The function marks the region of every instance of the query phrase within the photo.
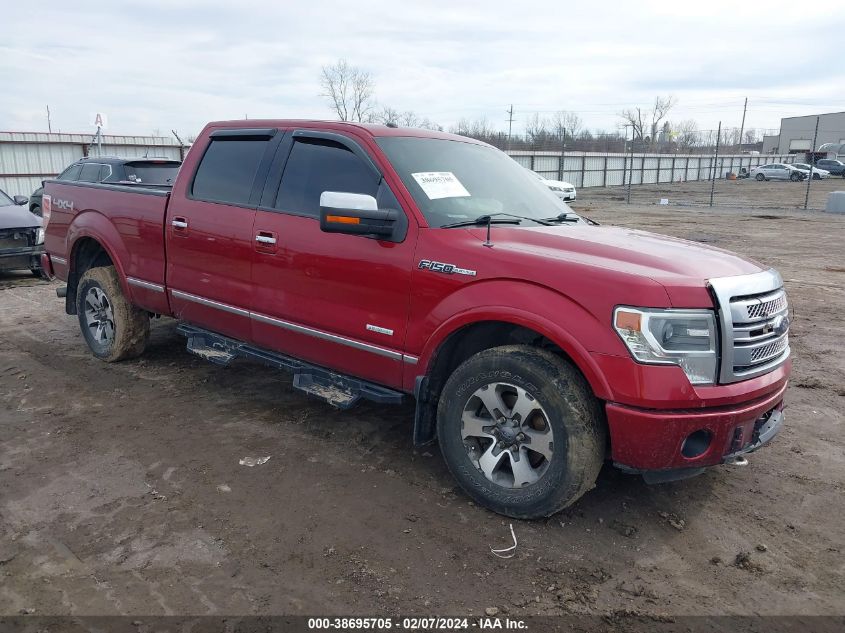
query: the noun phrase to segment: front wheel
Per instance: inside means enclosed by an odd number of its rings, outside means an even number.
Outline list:
[[[790,180],[794,182],[798,182],[803,179],[802,178],[800,174],[794,173],[790,175]]]
[[[466,493],[480,504],[496,512],[516,518],[535,518],[549,516],[573,503],[593,487],[603,462],[606,438],[606,424],[601,407],[582,375],[572,364],[550,352],[527,346],[514,345],[494,348],[476,354],[459,366],[448,379],[439,400],[437,420],[438,440],[448,468]]]
[[[144,311],[130,304],[123,294],[115,268],[110,266],[89,269],[82,275],[77,290],[76,306],[82,334],[95,357],[108,362],[113,362],[139,356],[145,349],[150,333],[149,315]]]
[[[758,173],[755,177],[756,180],[761,182],[765,180],[765,175],[761,173]]]

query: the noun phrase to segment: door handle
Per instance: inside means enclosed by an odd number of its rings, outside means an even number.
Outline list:
[[[277,241],[275,237],[260,234],[255,237],[256,242],[264,244],[276,244]]]
[[[171,225],[175,228],[184,229],[188,228],[188,222],[183,218],[175,218],[171,221]]]

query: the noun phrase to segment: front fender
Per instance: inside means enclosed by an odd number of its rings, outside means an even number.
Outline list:
[[[428,374],[438,349],[451,334],[468,325],[488,321],[496,321],[512,323],[534,331],[552,341],[564,351],[582,372],[597,397],[609,400],[611,393],[610,385],[590,353],[602,348],[607,353],[624,353],[621,342],[612,330],[610,321],[602,322],[578,303],[562,294],[544,286],[520,280],[503,279],[484,281],[469,285],[451,294],[432,310],[425,322],[438,324],[425,339],[419,358],[416,375]],[[513,305],[501,305],[485,303],[489,297],[506,297],[515,301]],[[413,387],[415,374],[405,377],[407,389]],[[530,306],[531,310],[514,305]]]

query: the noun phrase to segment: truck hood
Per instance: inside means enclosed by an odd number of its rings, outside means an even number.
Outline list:
[[[582,224],[557,227],[494,227],[491,236],[496,249],[515,250],[525,254],[595,266],[650,278],[664,287],[673,305],[691,307],[703,301],[710,301],[706,285],[707,279],[756,273],[764,270],[764,266],[729,251],[682,239],[621,227],[589,226]],[[483,231],[478,235],[483,238]]]
[[[17,205],[0,206],[0,230],[11,229],[40,227],[42,223],[41,218],[31,213],[25,206]]]

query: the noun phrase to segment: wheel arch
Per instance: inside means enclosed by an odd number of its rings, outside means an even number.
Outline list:
[[[561,326],[539,315],[515,310],[504,312],[498,308],[490,311],[475,310],[467,314],[457,316],[440,327],[431,338],[421,359],[414,383],[414,392],[417,402],[414,427],[414,443],[419,446],[432,442],[435,438],[437,404],[443,386],[453,370],[471,356],[485,349],[511,344],[524,344],[549,350],[572,363],[582,373],[596,398],[609,399],[611,391],[606,379],[588,351],[574,336]]]
[[[66,313],[71,314],[76,314],[76,291],[82,275],[89,269],[94,267],[111,265],[115,267],[122,290],[127,297],[130,295],[122,265],[108,239],[101,233],[88,227],[75,230],[70,241],[66,301]]]

